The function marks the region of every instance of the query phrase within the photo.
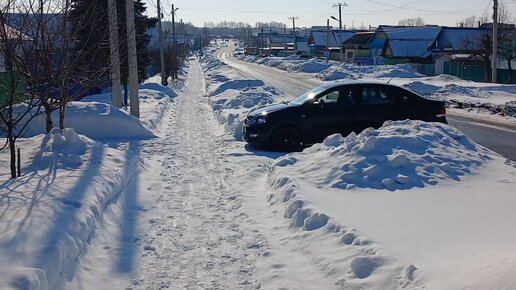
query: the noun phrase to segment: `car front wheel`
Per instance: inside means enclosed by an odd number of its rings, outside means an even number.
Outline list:
[[[298,150],[301,148],[301,135],[298,129],[292,126],[281,126],[273,131],[272,137],[271,144],[275,150],[290,152]]]

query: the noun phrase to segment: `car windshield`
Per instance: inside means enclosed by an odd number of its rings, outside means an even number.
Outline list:
[[[301,105],[305,103],[306,101],[310,100],[322,92],[327,89],[327,87],[323,85],[324,86],[319,86],[312,89],[313,90],[308,91],[302,95],[289,102],[289,104],[297,105]]]

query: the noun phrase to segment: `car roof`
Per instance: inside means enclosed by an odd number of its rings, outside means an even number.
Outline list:
[[[368,80],[367,81],[361,80],[336,80],[338,81],[334,81],[323,84],[321,87],[329,88],[333,88],[338,86],[349,85],[369,85],[373,84],[378,85],[385,85],[399,87],[397,86],[384,81],[380,81]]]

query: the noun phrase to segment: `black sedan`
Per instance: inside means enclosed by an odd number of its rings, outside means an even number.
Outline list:
[[[446,109],[443,101],[430,100],[404,88],[386,83],[378,82],[352,81],[342,81],[329,83],[316,87],[302,95],[292,101],[260,108],[249,113],[243,125],[243,138],[249,143],[264,146],[283,151],[291,151],[299,149],[306,145],[321,142],[325,137],[338,132],[344,136],[354,131],[358,133],[368,127],[379,128],[387,120],[395,120],[414,119],[426,121],[447,123],[445,115]]]

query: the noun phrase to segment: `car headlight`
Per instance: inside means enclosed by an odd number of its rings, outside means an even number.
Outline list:
[[[261,124],[265,124],[266,122],[265,116],[259,116],[255,117],[249,120],[249,125]]]

